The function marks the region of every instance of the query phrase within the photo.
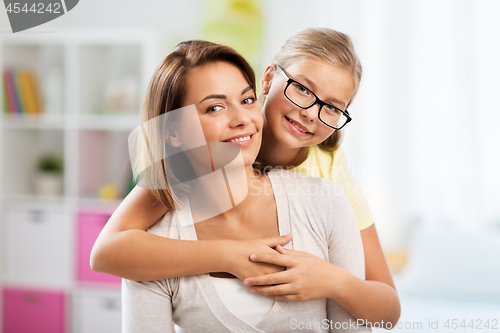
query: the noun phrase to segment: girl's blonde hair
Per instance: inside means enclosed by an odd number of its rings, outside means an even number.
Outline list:
[[[249,63],[236,51],[229,47],[207,41],[193,40],[179,43],[174,51],[167,56],[156,69],[149,83],[141,113],[141,127],[143,131],[147,146],[140,162],[149,165],[145,161],[151,157],[164,156],[165,144],[165,138],[161,138],[161,130],[148,127],[146,132],[147,122],[167,112],[183,107],[183,99],[186,94],[186,79],[192,69],[212,63],[219,62],[227,62],[237,67],[242,73],[254,91],[256,91],[255,74]],[[141,175],[142,180],[150,190],[153,196],[160,201],[170,210],[174,210],[176,198],[166,184],[168,184],[166,174],[169,166],[164,159],[160,163],[155,163],[146,169]],[[167,126],[172,126],[172,124],[163,124]]]
[[[349,36],[343,33],[327,28],[310,28],[295,34],[286,41],[282,48],[278,51],[273,60],[273,63],[285,69],[297,60],[305,58],[311,58],[325,61],[335,66],[352,72],[354,83],[354,91],[352,97],[347,106],[352,102],[352,100],[358,92],[362,75],[362,67],[358,57],[355,52],[353,44]],[[341,138],[341,131],[335,130],[332,135],[318,146],[327,151],[333,151],[338,148]]]

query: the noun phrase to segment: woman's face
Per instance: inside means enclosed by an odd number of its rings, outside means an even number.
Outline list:
[[[246,166],[250,165],[255,161],[261,145],[263,118],[257,105],[255,93],[239,68],[227,62],[217,62],[192,69],[188,75],[186,81],[187,93],[184,100],[183,105],[195,105],[200,119],[206,142],[231,142],[239,146]]]
[[[276,139],[285,146],[295,148],[311,146],[321,143],[333,133],[334,129],[327,126],[318,119],[319,104],[316,104],[307,109],[302,109],[292,103],[283,93],[287,83],[284,76],[277,72],[272,64],[266,69],[261,82],[264,91],[267,85],[269,89],[264,106],[264,112],[267,125]],[[354,89],[354,80],[351,72],[337,67],[325,61],[308,58],[303,58],[284,69],[288,76],[306,87],[323,101],[344,110],[351,99]]]

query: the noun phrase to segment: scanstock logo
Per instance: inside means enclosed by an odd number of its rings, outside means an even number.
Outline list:
[[[43,24],[59,17],[65,14],[76,6],[79,0],[4,0],[4,2],[10,23],[13,33],[19,32]]]

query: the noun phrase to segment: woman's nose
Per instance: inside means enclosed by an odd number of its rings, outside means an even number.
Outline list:
[[[301,117],[305,120],[312,122],[316,120],[318,116],[320,106],[319,104],[315,104],[309,108],[305,109],[301,109],[300,112]]]
[[[231,122],[231,126],[234,127],[240,126],[244,126],[248,125],[251,121],[251,119],[248,113],[244,108],[240,107],[235,107],[232,113],[230,114],[232,115]]]

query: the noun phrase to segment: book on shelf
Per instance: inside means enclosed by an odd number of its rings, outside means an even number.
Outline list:
[[[19,67],[15,68],[14,67],[6,66],[3,73],[3,90],[4,104],[3,102],[4,113],[9,114],[38,114],[42,112],[42,106],[40,98],[40,94],[37,82],[36,75],[31,71],[27,69]]]
[[[15,95],[13,86],[12,85],[12,81],[11,79],[12,77],[10,68],[5,68],[4,70],[3,77],[4,95],[7,102],[7,103],[3,104],[7,106],[6,112],[9,113],[17,113],[17,108]]]

